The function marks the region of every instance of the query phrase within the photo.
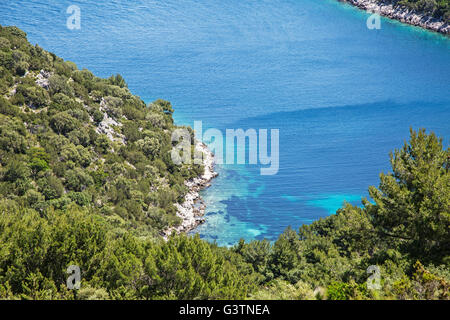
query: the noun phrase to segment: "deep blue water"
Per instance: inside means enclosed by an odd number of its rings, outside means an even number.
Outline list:
[[[333,213],[345,200],[359,205],[361,196],[367,196],[367,186],[378,184],[378,173],[389,170],[389,151],[402,145],[409,135],[409,127],[425,127],[443,137],[448,145],[450,133],[450,40],[443,36],[382,18],[381,30],[370,30],[365,26],[368,14],[334,0],[248,1],[189,0],[185,1],[135,1],[92,1],[3,1],[0,5],[0,25],[18,25],[28,33],[29,40],[103,77],[120,72],[126,79],[131,90],[148,102],[158,98],[170,100],[175,108],[175,120],[181,124],[192,124],[194,120],[202,120],[204,128],[278,128],[280,132],[280,170],[276,176],[260,176],[258,166],[224,165],[217,168],[220,174],[211,188],[203,192],[208,207],[207,222],[196,230],[203,237],[229,246],[242,237],[248,240],[263,237],[273,239],[289,225],[296,227]],[[74,4],[81,8],[81,30],[66,29],[67,7]]]

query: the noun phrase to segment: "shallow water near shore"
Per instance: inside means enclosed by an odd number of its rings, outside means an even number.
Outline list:
[[[241,238],[248,240],[266,238],[273,240],[289,225],[295,228],[331,214],[346,201],[359,205],[361,197],[367,196],[367,186],[378,184],[378,173],[389,170],[389,151],[400,148],[409,135],[409,127],[424,127],[437,133],[448,145],[450,134],[450,40],[441,35],[381,18],[381,30],[368,30],[366,26],[367,13],[333,0],[275,1],[142,1],[97,2],[86,1],[59,1],[51,6],[43,1],[18,1],[0,4],[0,24],[17,25],[28,33],[29,40],[101,76],[119,73],[125,77],[131,90],[148,102],[158,98],[170,100],[175,108],[176,123],[192,125],[194,120],[202,120],[204,129],[276,128],[280,129],[280,169],[276,176],[260,176],[258,166],[232,165],[217,166],[218,175],[211,187],[201,192],[207,206],[206,223],[195,229],[204,239],[231,246]],[[67,7],[73,3],[81,7],[82,29],[78,31],[66,29]]]

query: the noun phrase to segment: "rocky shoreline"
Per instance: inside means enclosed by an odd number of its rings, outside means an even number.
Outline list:
[[[365,0],[339,0],[339,1],[351,4],[359,8],[370,12],[377,13],[383,16],[400,21],[401,22],[420,27],[446,35],[450,35],[450,24],[443,21],[421,13],[401,5],[397,5],[397,1],[387,1]]]
[[[203,217],[206,207],[199,193],[201,190],[210,186],[210,181],[219,174],[214,170],[214,156],[213,154],[204,143],[197,141],[195,148],[204,154],[203,162],[204,168],[204,174],[200,176],[185,182],[185,185],[189,188],[189,192],[185,196],[185,201],[181,204],[176,204],[177,210],[178,208],[177,215],[183,220],[179,226],[169,228],[163,232],[163,236],[166,240],[173,233],[177,234],[190,231],[206,220]]]

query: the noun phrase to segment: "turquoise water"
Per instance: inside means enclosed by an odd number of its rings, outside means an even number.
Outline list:
[[[196,120],[203,120],[203,128],[263,128],[280,130],[280,170],[276,176],[260,176],[259,166],[229,165],[218,166],[219,176],[210,188],[202,192],[207,206],[207,222],[196,230],[204,238],[225,245],[233,244],[239,239],[273,239],[289,225],[296,227],[333,213],[344,201],[359,204],[360,198],[367,195],[367,186],[378,184],[378,173],[389,170],[388,152],[402,145],[409,133],[409,127],[426,127],[449,141],[450,131],[450,40],[443,36],[382,18],[380,30],[369,30],[366,26],[367,13],[333,0],[251,1],[142,1],[98,2],[90,1],[60,1],[50,4],[46,1],[3,1],[0,5],[0,24],[17,25],[28,33],[29,40],[104,77],[119,72],[126,78],[131,90],[147,101],[163,98],[171,101],[175,108],[175,118],[178,123],[191,124]],[[74,4],[81,8],[81,30],[66,29],[67,7]]]

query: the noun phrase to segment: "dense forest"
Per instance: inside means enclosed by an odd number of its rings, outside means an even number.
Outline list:
[[[370,199],[363,199],[361,207],[346,204],[333,215],[296,229],[288,227],[273,244],[267,240],[247,242],[242,240],[231,249],[201,240],[198,236],[173,235],[166,241],[161,236],[161,231],[179,223],[175,204],[181,202],[187,191],[184,182],[203,173],[203,167],[196,165],[177,166],[170,160],[171,134],[176,128],[172,118],[173,108],[168,101],[158,100],[147,105],[138,97],[130,93],[123,78],[119,74],[104,80],[28,42],[25,33],[16,27],[0,27],[0,299],[450,299],[450,151],[437,136],[422,129],[411,132],[410,140],[390,155],[392,171],[381,175],[379,187],[369,187]],[[73,291],[66,287],[67,267],[76,264],[81,268],[81,288]],[[379,287],[368,287],[369,268],[374,265],[379,271]]]

